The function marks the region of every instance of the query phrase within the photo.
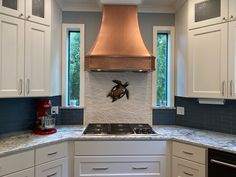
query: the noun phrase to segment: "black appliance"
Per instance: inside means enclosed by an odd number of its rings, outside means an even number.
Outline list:
[[[208,152],[208,177],[236,177],[236,154],[229,153],[211,149],[209,149]]]
[[[89,124],[85,130],[83,134],[97,135],[123,135],[140,134],[138,135],[145,134],[156,134],[155,132],[150,125],[146,124],[127,124],[121,123],[103,124],[98,123],[94,124]]]

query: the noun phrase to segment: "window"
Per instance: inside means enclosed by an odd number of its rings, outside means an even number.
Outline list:
[[[153,30],[153,52],[156,58],[156,70],[153,74],[153,106],[156,107],[173,107],[174,105],[174,27],[154,27]]]
[[[63,61],[62,88],[62,102],[63,106],[68,107],[83,107],[84,105],[83,98],[84,88],[84,25],[70,24],[64,24],[63,27]]]

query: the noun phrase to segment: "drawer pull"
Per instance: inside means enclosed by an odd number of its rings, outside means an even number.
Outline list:
[[[56,173],[54,173],[50,175],[47,175],[47,177],[52,177],[58,174]]]
[[[184,171],[184,174],[188,176],[193,176],[195,175]]]
[[[218,164],[224,166],[231,167],[232,168],[236,168],[236,165],[224,162],[212,159],[209,161],[212,163]]]
[[[54,152],[52,153],[48,153],[48,156],[56,155],[58,152]]]
[[[147,167],[134,167],[131,169],[136,170],[145,170],[149,168]]]
[[[181,151],[185,154],[190,155],[195,155],[193,153],[185,151]]]
[[[109,168],[108,167],[104,167],[98,168],[100,167],[96,167],[92,169],[95,170],[108,170]]]

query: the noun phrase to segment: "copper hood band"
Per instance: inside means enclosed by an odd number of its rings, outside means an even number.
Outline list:
[[[104,5],[103,10],[103,16],[100,31],[95,42],[93,46],[86,56],[85,65],[86,70],[95,71],[153,71],[155,68],[155,57],[151,55],[143,41],[139,28],[138,22],[137,11],[137,6],[133,5]]]

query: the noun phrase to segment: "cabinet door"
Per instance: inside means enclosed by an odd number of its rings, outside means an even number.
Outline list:
[[[28,96],[48,96],[49,94],[49,76],[50,54],[50,28],[46,26],[30,22],[26,22],[25,28],[25,36],[26,34],[25,41],[25,95]]]
[[[22,18],[24,18],[25,2],[24,0],[0,0],[0,13],[6,14],[12,16]]]
[[[228,18],[228,0],[192,0],[190,1],[189,2],[189,28],[192,29],[202,27],[220,23],[227,22]]]
[[[15,18],[0,14],[0,97],[15,97],[24,95],[24,63],[24,21],[20,19]]]
[[[235,21],[236,19],[236,0],[229,0],[229,20],[231,21]]]
[[[181,158],[173,157],[172,160],[172,177],[205,177],[206,175],[205,165],[203,165],[182,159]]]
[[[37,166],[36,165],[35,172],[35,177],[68,177],[68,165],[67,158],[62,158],[64,159],[61,159],[47,163]]]
[[[32,168],[18,172],[8,175],[2,177],[34,177],[34,168]]]
[[[221,24],[199,29],[192,30],[189,34],[189,74],[188,78],[189,82],[188,88],[189,88],[189,97],[212,98],[227,98],[227,46],[228,42],[227,37],[227,24]]]
[[[229,92],[228,96],[229,98],[234,99],[236,98],[236,86],[235,88],[236,80],[236,46],[236,21],[229,23],[229,56],[228,69],[229,67],[228,74],[228,94]]]
[[[38,23],[46,25],[50,25],[51,17],[50,13],[51,11],[51,0],[27,0],[26,3],[26,16],[27,20]]]

